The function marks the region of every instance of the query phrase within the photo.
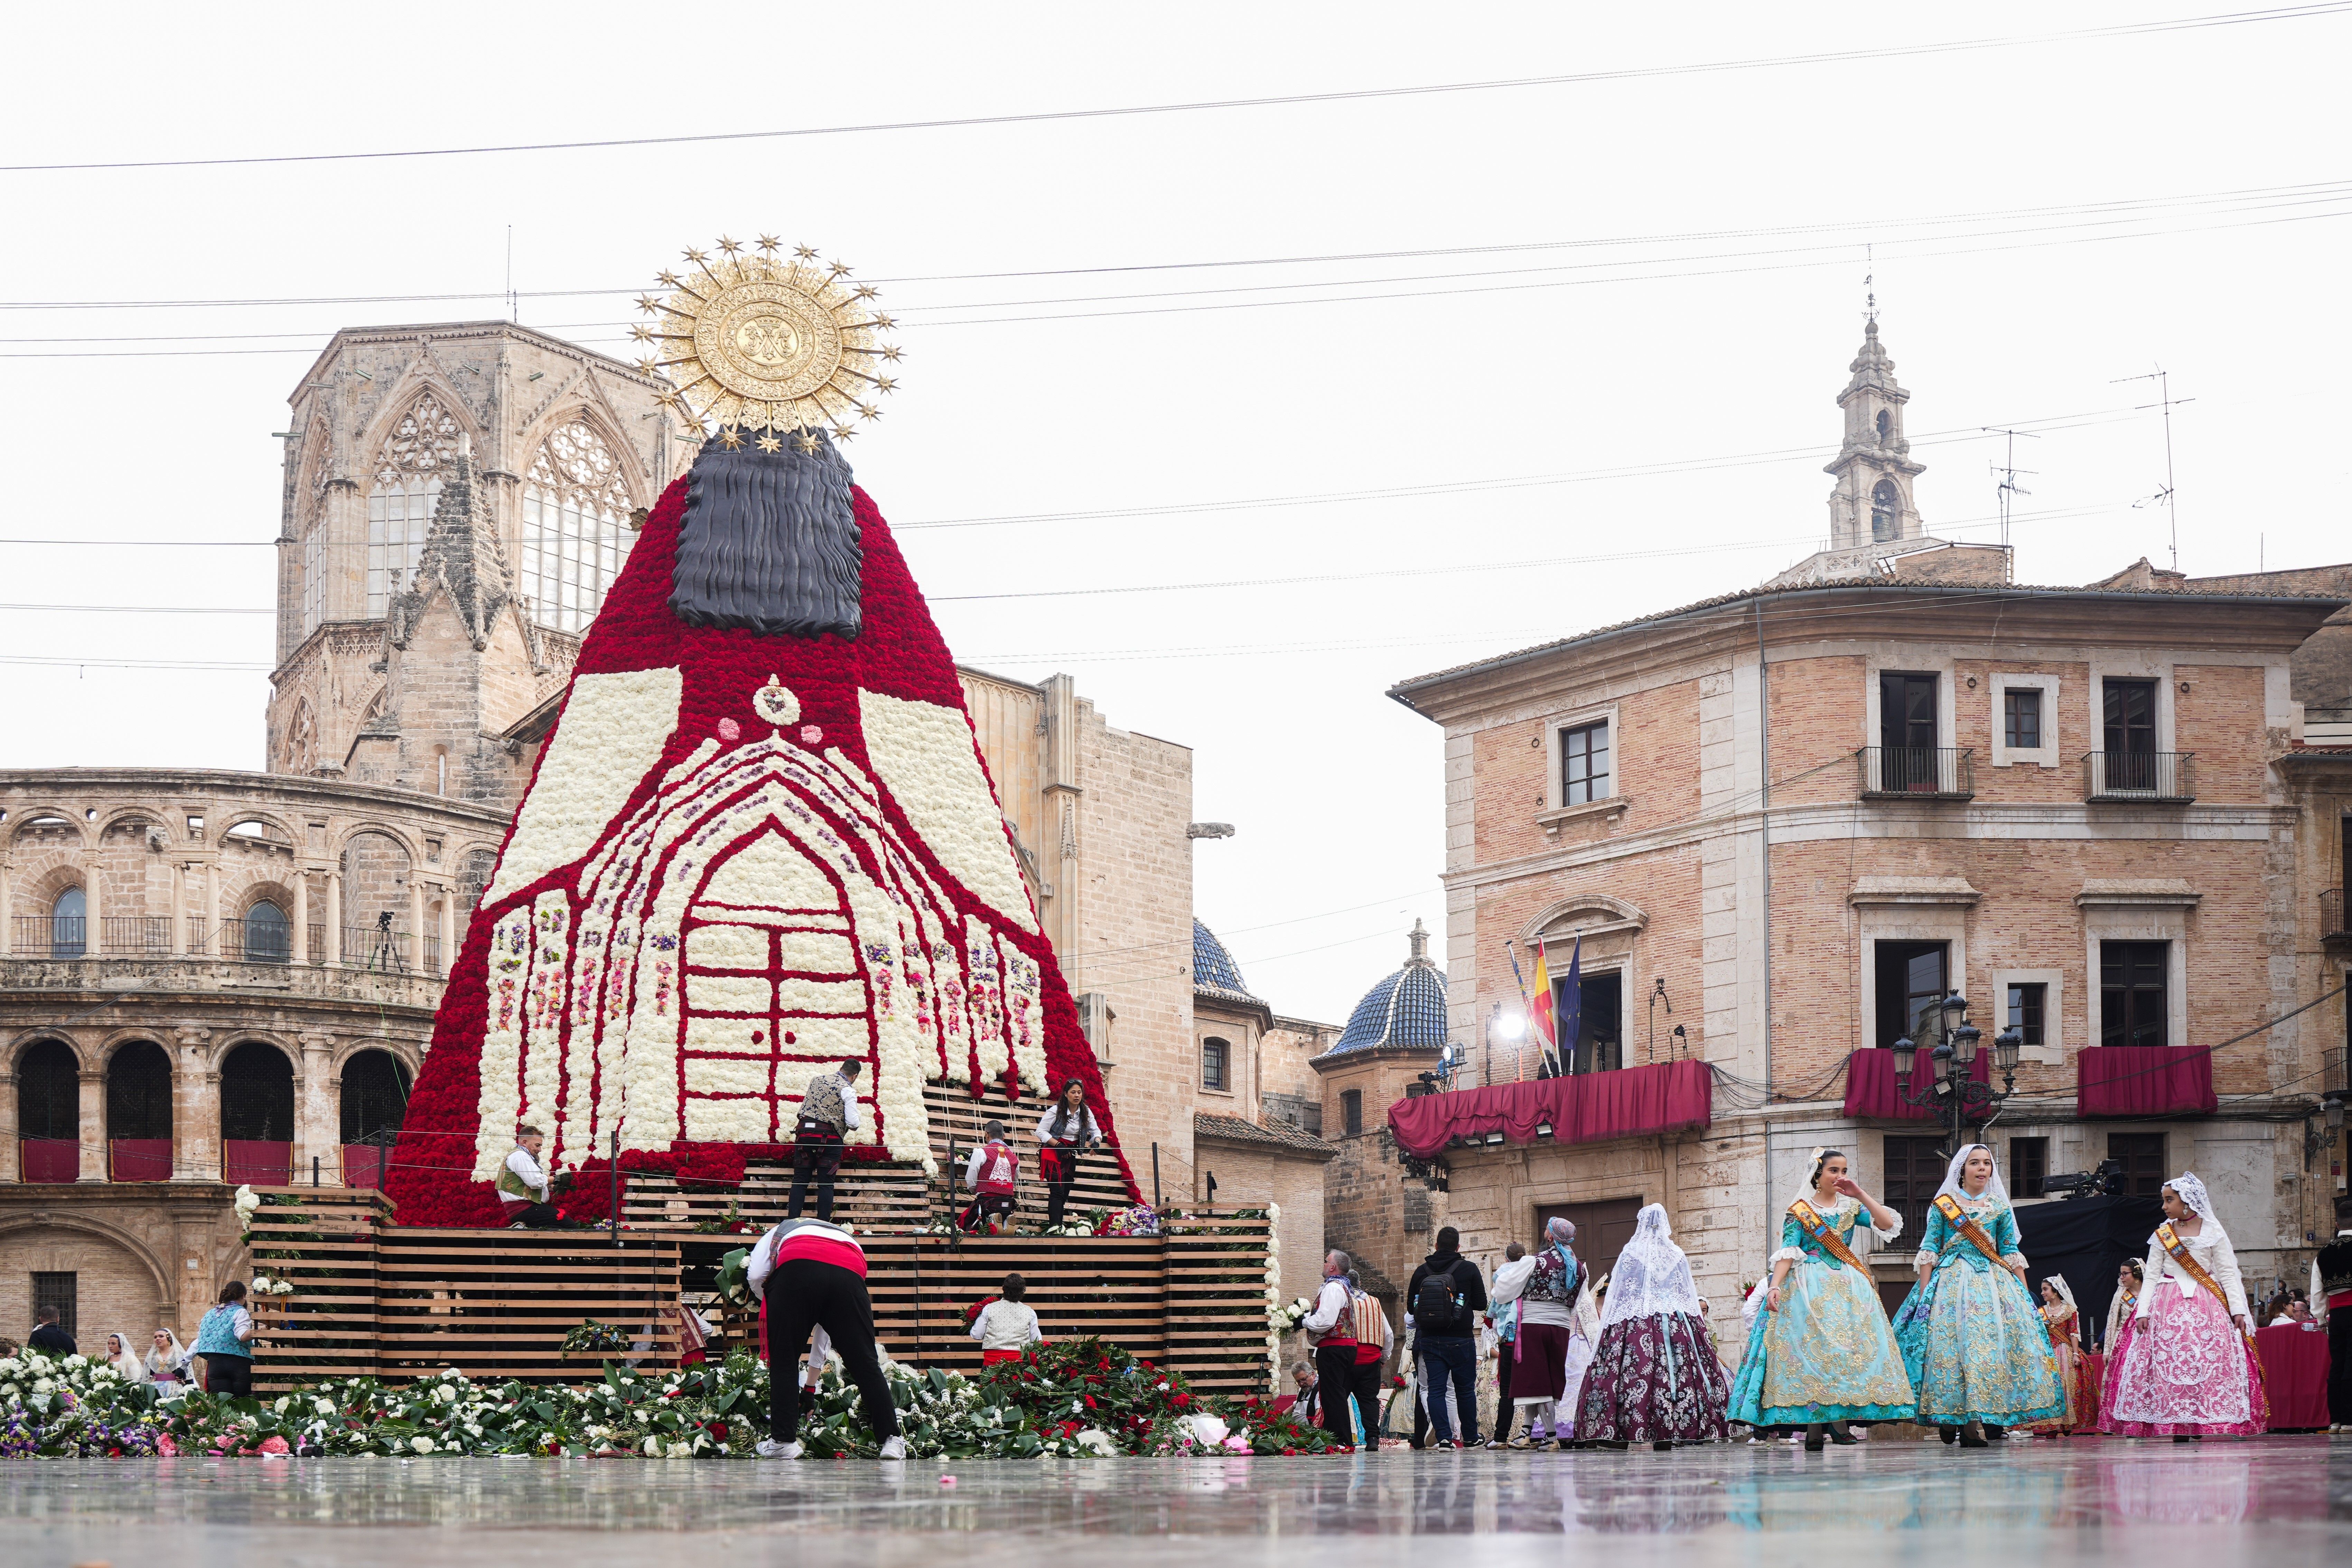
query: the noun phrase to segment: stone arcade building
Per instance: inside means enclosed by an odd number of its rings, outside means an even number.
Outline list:
[[[0,770],[0,1333],[21,1338],[38,1302],[56,1301],[85,1336],[175,1325],[184,1337],[244,1257],[227,1199],[238,1181],[373,1184],[427,1043],[443,982],[563,691],[581,638],[635,539],[634,517],[692,457],[651,380],[627,365],[517,325],[463,323],[348,330],[335,336],[293,393],[278,540],[277,660],[261,773],[169,769]],[[1259,1100],[1202,1084],[1204,1032],[1239,1047],[1224,1070],[1255,1079],[1262,1030],[1195,1026],[1194,1005],[1235,1005],[1192,986],[1191,754],[1186,747],[1111,727],[1062,675],[1036,687],[966,669],[964,691],[1041,912],[1100,1056],[1125,1139],[1139,1156],[1156,1142],[1169,1194],[1198,1202],[1213,1169],[1221,1204],[1265,1203],[1290,1191],[1283,1171],[1324,1158],[1277,1126],[1256,1142]],[[1285,1271],[1311,1285],[1320,1250],[1320,1204],[1285,1204]],[[1194,1141],[1211,1121],[1246,1146],[1203,1164]]]

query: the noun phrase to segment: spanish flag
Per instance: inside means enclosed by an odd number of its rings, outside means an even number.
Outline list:
[[[1558,1050],[1554,994],[1542,939],[1537,938],[1530,1011],[1530,1031],[1540,1062],[1556,1060]]]

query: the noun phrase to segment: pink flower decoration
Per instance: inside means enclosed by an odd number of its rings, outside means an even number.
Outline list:
[[[274,1435],[263,1440],[256,1451],[264,1456],[272,1457],[287,1456],[290,1452],[289,1446],[282,1436]]]
[[[160,1457],[176,1457],[179,1451],[176,1444],[169,1433],[162,1433],[157,1436],[157,1452]]]
[[[719,736],[722,740],[732,742],[740,737],[740,726],[734,718],[723,718],[719,721],[717,728]]]
[[[812,724],[803,726],[800,731],[800,737],[806,745],[814,746],[820,743],[823,738],[823,730],[818,726]]]

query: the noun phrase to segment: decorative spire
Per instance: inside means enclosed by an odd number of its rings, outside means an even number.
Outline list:
[[[1423,922],[1417,917],[1414,928],[1408,935],[1411,946],[1409,964],[1425,967],[1434,967],[1433,962],[1428,956],[1427,950],[1430,935]]]
[[[419,564],[408,589],[394,602],[394,641],[403,647],[436,587],[446,591],[477,652],[487,648],[497,615],[513,599],[512,581],[494,527],[483,511],[476,489],[480,471],[470,454],[470,436],[460,432],[454,458],[443,468],[433,520],[422,548]]]

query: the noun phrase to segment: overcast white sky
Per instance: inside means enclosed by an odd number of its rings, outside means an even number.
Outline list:
[[[1753,584],[1818,544],[1845,369],[1859,339],[1866,242],[1924,474],[1916,493],[1932,531],[1983,539],[1995,504],[1983,426],[2039,421],[2015,541],[2022,582],[2074,584],[2167,550],[2162,433],[2136,374],[2172,372],[2181,566],[2199,574],[2349,557],[2342,370],[2352,168],[2339,115],[2352,14],[1840,61],[1271,107],[689,145],[165,170],[0,173],[5,301],[268,300],[467,294],[467,300],[0,311],[0,406],[19,470],[0,538],[266,540],[275,534],[286,395],[336,327],[498,316],[509,224],[523,322],[619,353],[629,298],[686,246],[772,231],[851,261],[904,321],[905,385],[851,457],[933,596],[1212,583],[1216,588],[937,604],[958,657],[1024,679],[1067,669],[1112,722],[1194,747],[1197,817],[1234,822],[1239,837],[1197,847],[1198,906],[1277,1011],[1335,1019],[1400,957],[1414,914],[1442,929],[1440,734],[1383,695],[1399,678]],[[746,6],[48,7],[15,14],[0,163],[22,164],[333,153],[786,129],[1606,72],[2013,37],[2221,13],[2220,5],[1270,5]],[[268,664],[268,616],[74,613],[0,609],[0,765],[260,765],[265,676],[176,663]],[[8,605],[268,606],[268,549],[0,544]],[[1112,517],[1105,511],[1419,488],[1440,492]],[[924,531],[909,523],[1069,512],[1098,515]],[[165,668],[63,668],[54,658],[153,661]],[[1171,268],[1381,252],[1411,257]]]

